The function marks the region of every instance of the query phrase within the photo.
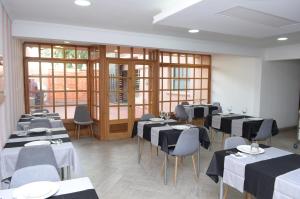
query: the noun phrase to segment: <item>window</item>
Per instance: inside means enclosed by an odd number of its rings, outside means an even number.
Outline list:
[[[25,57],[27,80],[27,93],[26,97],[29,103],[27,105],[30,111],[37,109],[43,108],[47,109],[51,112],[58,112],[63,119],[73,119],[76,105],[81,104],[87,104],[88,95],[87,86],[88,82],[87,78],[88,62],[88,48],[84,47],[42,44],[25,44]]]
[[[160,62],[159,93],[159,111],[174,112],[175,106],[179,104],[184,101],[186,101],[192,104],[208,103],[210,100],[210,69],[210,56],[206,55],[201,55],[185,54],[175,53],[161,52],[160,56],[161,64]]]

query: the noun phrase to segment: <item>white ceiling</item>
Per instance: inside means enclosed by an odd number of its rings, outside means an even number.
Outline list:
[[[90,27],[138,32],[167,35],[198,39],[226,42],[245,45],[263,47],[300,43],[300,22],[300,4],[300,0],[204,0],[174,14],[169,16],[155,24],[152,23],[153,17],[162,11],[179,4],[181,0],[91,0],[93,6],[87,7],[79,7],[73,4],[73,0],[6,0],[1,0],[13,19],[26,20],[83,26]],[[239,6],[250,10],[262,14],[268,14],[266,19],[262,22],[266,21],[274,24],[274,20],[290,20],[293,25],[286,25],[278,27],[274,26],[266,25],[257,20],[263,17],[251,17],[251,13],[246,16],[236,17],[236,11],[233,16],[225,16],[224,10]],[[288,36],[289,40],[285,42],[280,42],[276,41],[277,36]],[[202,30],[196,34],[186,33],[189,28],[196,28]]]

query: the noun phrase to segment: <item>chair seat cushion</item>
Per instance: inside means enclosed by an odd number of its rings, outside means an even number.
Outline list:
[[[93,124],[93,121],[80,122],[75,120],[74,119],[74,123],[80,125],[88,125]]]

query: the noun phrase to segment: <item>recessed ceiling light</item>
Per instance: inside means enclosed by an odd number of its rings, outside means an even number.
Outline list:
[[[285,41],[289,39],[286,37],[280,37],[276,39],[279,41]]]
[[[70,42],[68,41],[64,41],[65,44],[70,44]]]
[[[79,6],[90,6],[91,4],[92,3],[88,0],[75,0],[74,3]]]
[[[200,31],[197,29],[191,29],[187,31],[190,33],[198,33]]]

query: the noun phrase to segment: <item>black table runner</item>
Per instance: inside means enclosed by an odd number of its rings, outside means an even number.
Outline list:
[[[204,107],[198,106],[200,107],[195,106],[194,109],[194,118],[204,118]],[[211,105],[207,105],[209,109],[209,114],[213,114],[211,113],[215,110],[218,110],[218,107],[216,106]]]
[[[49,199],[97,199],[99,198],[95,190],[93,189],[89,189],[87,190],[71,193],[55,196],[50,197]]]
[[[20,147],[24,147],[24,145],[30,142],[34,142],[32,141],[25,141],[21,142],[14,142],[6,143],[4,147],[5,148],[11,148]],[[60,138],[62,141],[62,143],[71,142],[70,138],[68,137],[64,138]],[[51,139],[53,141],[58,139]],[[45,140],[47,140],[46,138]]]
[[[214,152],[214,154],[211,161],[206,173],[206,175],[210,177],[215,183],[218,183],[219,180],[219,176],[223,178],[225,156],[238,152],[239,151],[235,148],[232,149],[230,149],[218,151]],[[262,148],[268,148],[270,147],[262,144],[258,145]]]
[[[38,133],[30,133],[26,136],[19,136],[16,134],[11,134],[9,138],[10,139],[18,138],[31,137],[45,136],[48,134],[45,132],[40,132]],[[60,130],[58,131],[51,131],[53,132],[50,134],[55,135],[67,134],[67,131],[65,130]]]
[[[272,199],[273,195],[276,177],[289,172],[300,168],[300,155],[296,154],[288,155],[271,159],[258,162],[246,165],[245,172],[244,190],[252,194],[258,199]]]

